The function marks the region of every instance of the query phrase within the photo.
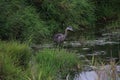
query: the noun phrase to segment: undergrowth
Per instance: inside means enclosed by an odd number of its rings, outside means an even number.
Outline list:
[[[30,66],[31,71],[30,75],[31,73],[31,77],[29,77],[33,80],[57,80],[59,78],[63,78],[65,79],[68,74],[75,69],[76,69],[77,65],[79,65],[79,61],[77,57],[74,53],[69,52],[63,49],[62,50],[54,49],[45,49],[41,51],[37,53],[37,54],[33,59]]]
[[[29,47],[25,44],[21,44],[17,42],[6,42],[0,41],[0,79],[3,80],[25,80],[25,74],[24,76],[25,72],[24,74],[25,69],[29,66],[28,65],[30,59],[31,53]]]
[[[67,75],[72,73],[76,71],[78,67],[79,64],[80,66],[80,62],[77,56],[72,52],[70,52],[64,49],[46,49],[40,50],[40,51],[35,54],[37,55],[32,55],[32,51],[31,50],[28,46],[27,44],[19,43],[20,42],[16,42],[10,41],[12,42],[6,42],[0,41],[0,79],[3,80],[52,80],[65,79]]]

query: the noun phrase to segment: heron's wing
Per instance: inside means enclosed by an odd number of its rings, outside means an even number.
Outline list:
[[[60,33],[56,34],[54,37],[54,41],[58,42],[62,42],[64,39],[64,35]]]

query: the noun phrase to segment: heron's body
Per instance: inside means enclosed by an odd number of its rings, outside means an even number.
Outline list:
[[[54,41],[57,43],[62,43],[65,39],[65,38],[64,34],[60,33],[56,34],[54,37]]]

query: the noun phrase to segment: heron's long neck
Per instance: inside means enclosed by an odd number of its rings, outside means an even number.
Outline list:
[[[66,38],[67,34],[67,29],[65,29],[65,34],[64,34]]]

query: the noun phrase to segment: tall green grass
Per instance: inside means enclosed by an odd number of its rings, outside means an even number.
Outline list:
[[[71,52],[69,52],[63,49],[59,50],[60,49],[44,49],[36,53],[36,55],[31,55],[31,51],[29,47],[25,44],[22,44],[18,42],[12,42],[14,41],[8,42],[0,41],[0,79],[3,80],[57,80],[62,78],[66,78],[67,75],[71,73],[71,71],[75,70],[79,63],[79,60],[75,54]]]
[[[16,67],[16,66],[13,62],[11,58],[7,55],[3,54],[5,53],[0,53],[0,79],[3,80],[25,80],[25,78],[22,73],[22,69],[20,67]]]
[[[0,41],[0,52],[1,52],[8,56],[13,60],[14,64],[20,66],[18,65],[22,66],[27,67],[29,61],[31,57],[31,52],[29,47],[25,44],[21,44],[18,42],[12,42],[14,41],[10,42],[5,42],[1,41],[3,42]]]
[[[30,72],[31,76],[31,80],[58,80],[58,77],[59,79],[61,75],[62,77],[60,78],[64,78],[68,75],[66,74],[70,74],[70,73],[79,63],[79,61],[76,55],[63,49],[60,50],[56,49],[45,49],[37,53],[36,58],[35,56],[33,60],[31,61],[34,61],[30,63],[32,63],[30,68],[31,70],[31,74]]]
[[[21,44],[17,42],[6,42],[0,41],[0,79],[3,80],[26,80],[25,78],[25,74],[24,72],[25,70],[28,66],[28,64],[30,60],[31,53],[29,47],[25,44]]]

